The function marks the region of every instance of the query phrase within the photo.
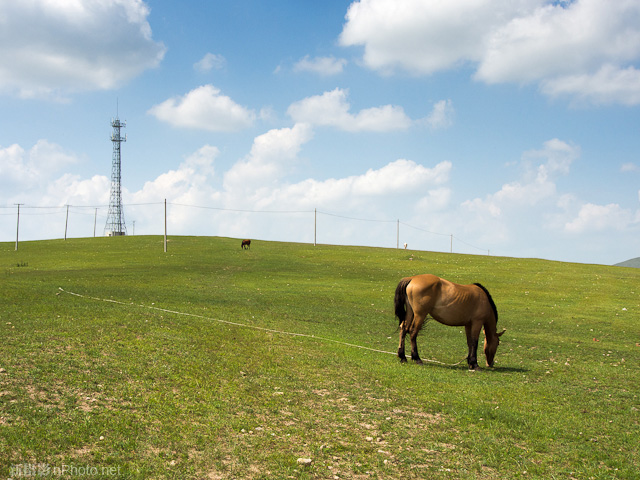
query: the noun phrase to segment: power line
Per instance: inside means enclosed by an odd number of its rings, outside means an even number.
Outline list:
[[[400,223],[400,224],[414,229],[417,230],[425,232],[430,234],[449,237],[452,234],[447,234],[430,231],[425,229],[401,222]]]
[[[453,240],[479,251],[490,251],[472,244],[450,233],[437,232],[400,221],[399,219],[392,220],[364,218],[316,210],[265,210],[230,208],[170,202],[165,203],[170,206],[225,212],[259,214],[311,214],[343,219],[353,221],[385,224],[394,223],[398,225],[397,232],[398,242],[399,244],[399,225],[418,231],[438,236],[448,237],[452,240],[450,250],[453,254]],[[98,210],[112,207],[104,205],[75,205],[67,204],[59,206],[35,205],[20,204],[20,214],[27,216],[58,215],[69,209],[77,215],[98,217]],[[162,205],[166,202],[141,202],[137,203],[122,204],[129,207]],[[14,211],[6,213],[0,213],[1,216],[15,215]],[[0,209],[13,210],[15,207],[0,207]],[[94,213],[83,212],[84,209],[93,209]],[[314,240],[315,236],[316,223],[314,220]],[[104,214],[99,216],[103,218]]]
[[[342,215],[329,213],[320,211],[316,212],[318,213],[329,216],[346,219],[358,221],[370,222],[379,223],[394,223],[398,220],[389,220],[371,219],[367,219],[351,217]]]
[[[313,213],[313,211],[307,210],[260,210],[238,209],[233,209],[218,207],[203,206],[177,203],[170,202],[166,203],[169,205],[186,207],[222,211],[236,212],[247,213],[284,213],[288,214],[295,213]]]

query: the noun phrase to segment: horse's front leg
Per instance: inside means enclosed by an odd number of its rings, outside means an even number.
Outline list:
[[[477,350],[479,338],[481,327],[474,327],[472,324],[465,327],[468,347],[468,355],[467,359],[468,365],[470,370],[480,370],[477,362]]]

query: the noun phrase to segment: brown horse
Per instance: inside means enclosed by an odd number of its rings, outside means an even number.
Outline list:
[[[250,239],[244,239],[246,240],[242,240],[241,247],[243,249],[250,249],[251,241]]]
[[[477,349],[480,332],[484,326],[485,336],[484,350],[487,366],[492,367],[499,342],[499,337],[505,332],[497,333],[498,312],[494,302],[487,289],[478,283],[471,285],[459,285],[430,274],[424,274],[402,279],[397,286],[395,296],[395,313],[399,320],[400,330],[400,341],[398,351],[398,356],[402,362],[406,362],[404,342],[406,334],[410,332],[411,348],[411,357],[417,364],[422,364],[417,347],[417,336],[423,325],[428,314],[442,324],[452,326],[464,326],[466,331],[468,350],[467,362],[471,370],[478,370],[477,357]]]

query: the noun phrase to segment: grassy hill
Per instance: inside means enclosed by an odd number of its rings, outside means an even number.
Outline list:
[[[114,237],[21,243],[17,253],[12,243],[0,243],[0,478],[20,477],[26,467],[69,477],[88,471],[92,478],[168,479],[277,478],[482,478],[637,478],[640,394],[638,319],[640,315],[640,271],[593,265],[357,247],[320,246],[256,241],[244,252],[235,238],[172,237],[164,254],[161,237]],[[496,368],[469,373],[465,364],[466,342],[463,330],[429,322],[419,338],[420,356],[446,364],[401,365],[393,354],[397,348],[397,323],[392,310],[393,291],[401,276],[430,272],[460,283],[480,282],[490,290],[500,313],[499,327],[507,328],[496,357]]]
[[[615,266],[629,267],[636,268],[640,268],[640,257],[636,257],[638,258],[631,259],[617,264]]]

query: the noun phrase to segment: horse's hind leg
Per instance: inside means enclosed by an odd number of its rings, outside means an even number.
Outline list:
[[[407,359],[405,353],[405,338],[407,334],[410,330],[414,319],[414,315],[413,310],[407,302],[406,307],[406,311],[404,320],[400,324],[399,344],[398,351],[398,356],[400,359],[401,363],[406,363]]]
[[[417,337],[425,321],[426,315],[420,318],[418,315],[414,315],[413,322],[411,326],[410,336],[411,344],[411,358],[415,363],[420,364],[424,364],[418,354],[417,341]]]
[[[406,364],[407,360],[405,353],[405,338],[407,333],[407,329],[405,328],[406,320],[400,324],[400,332],[398,352],[398,356],[401,362]]]

